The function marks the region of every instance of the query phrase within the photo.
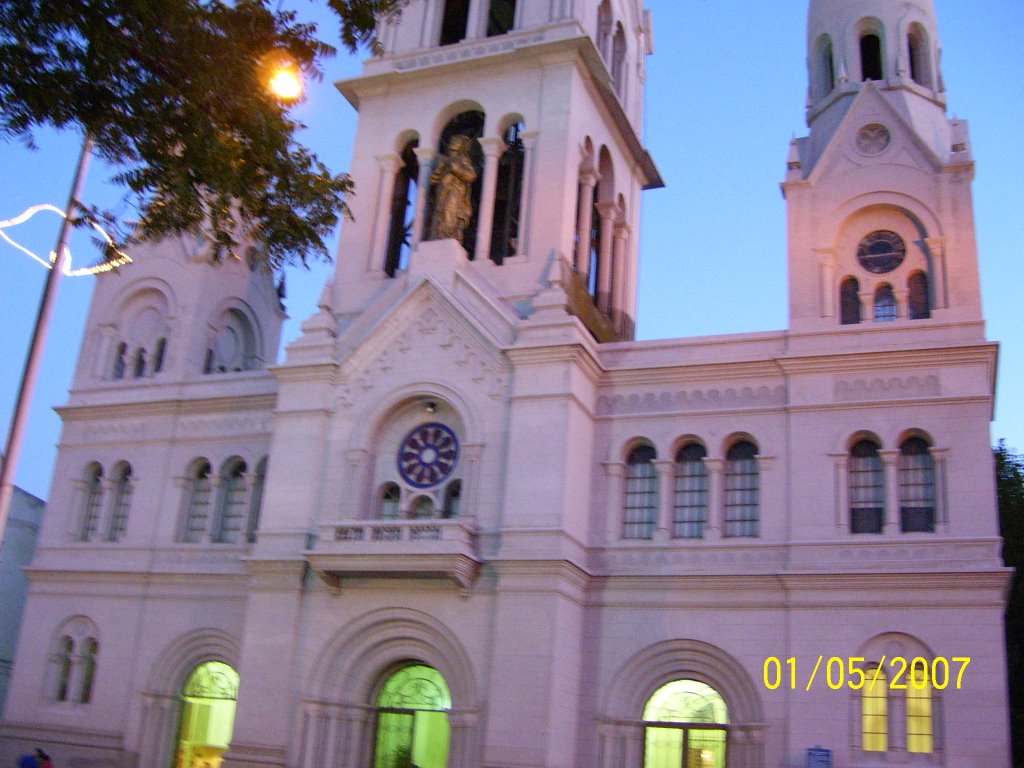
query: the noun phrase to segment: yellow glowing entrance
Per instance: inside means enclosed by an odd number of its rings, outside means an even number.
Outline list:
[[[726,768],[728,714],[726,704],[719,693],[704,683],[692,680],[676,680],[662,686],[650,698],[644,708],[643,719],[647,724],[645,728],[645,755],[644,768]]]
[[[178,768],[220,768],[223,755],[231,742],[239,682],[239,675],[233,668],[223,662],[211,661],[200,665],[190,674],[183,688],[177,751],[174,766]]]
[[[451,696],[443,676],[431,667],[413,664],[400,669],[388,678],[377,700],[378,714],[374,762],[374,768],[446,768],[450,739],[448,711],[451,707]]]

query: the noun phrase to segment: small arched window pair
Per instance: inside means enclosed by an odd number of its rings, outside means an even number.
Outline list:
[[[936,523],[936,488],[935,465],[928,442],[922,437],[914,436],[906,439],[901,443],[897,461],[898,495],[900,518],[900,531],[905,532],[934,532]],[[865,438],[856,442],[849,451],[849,474],[850,529],[853,534],[882,533],[885,520],[885,471],[878,442],[871,438]]]
[[[78,539],[84,542],[101,539],[111,542],[120,541],[126,533],[133,489],[131,464],[120,461],[114,468],[112,483],[113,496],[110,500],[109,510],[105,509],[105,482],[102,465],[95,462],[87,468],[84,483],[84,497]]]
[[[185,514],[178,540],[184,543],[198,543],[208,536],[211,543],[236,544],[243,538],[247,542],[255,541],[258,529],[267,467],[267,458],[261,459],[251,477],[246,462],[237,456],[224,462],[215,484],[210,462],[202,458],[192,463],[186,478]]]
[[[137,347],[131,354],[131,378],[141,378],[162,372],[165,362],[167,342],[166,337],[161,337],[157,341],[151,355],[145,347]],[[115,357],[112,372],[112,378],[116,380],[122,379],[127,375],[129,364],[128,355],[129,351],[127,342],[118,342],[115,352]]]
[[[402,494],[399,485],[393,482],[388,482],[381,488],[377,513],[379,519],[399,519],[402,515],[400,507]],[[449,482],[445,487],[441,512],[440,516],[445,519],[459,517],[461,507],[462,485],[461,479],[456,479]],[[427,495],[420,495],[413,500],[408,513],[411,518],[417,519],[437,517],[433,499]]]
[[[65,628],[66,633],[60,635],[50,656],[50,671],[49,698],[58,702],[86,704],[92,700],[99,647],[98,642],[84,619],[77,619]]]

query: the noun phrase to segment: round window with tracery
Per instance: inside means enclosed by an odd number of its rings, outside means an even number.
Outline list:
[[[429,423],[415,427],[403,440],[398,452],[397,463],[399,472],[404,480],[411,485],[418,488],[427,488],[437,485],[451,475],[458,461],[459,446],[457,437],[448,426],[438,423]]]
[[[862,267],[868,271],[877,274],[883,274],[898,268],[903,261],[906,254],[906,247],[904,241],[897,233],[886,230],[879,230],[866,235],[858,245],[857,258]]]

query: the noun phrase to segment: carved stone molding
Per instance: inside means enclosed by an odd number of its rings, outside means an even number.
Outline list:
[[[905,377],[841,379],[834,381],[834,399],[838,401],[849,401],[915,398],[941,395],[941,384],[938,376],[934,375],[920,376],[913,375]]]
[[[719,388],[607,395],[599,396],[596,413],[602,416],[613,415],[741,408],[780,406],[785,404],[786,392],[783,386],[769,387],[759,387]]]

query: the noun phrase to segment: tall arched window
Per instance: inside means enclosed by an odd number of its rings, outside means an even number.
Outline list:
[[[610,64],[611,60],[611,48],[612,26],[613,22],[611,4],[609,0],[602,0],[598,10],[597,47],[606,64]]]
[[[643,719],[646,723],[659,723],[645,726],[644,753],[644,768],[678,768],[682,766],[698,766],[702,768],[726,768],[728,709],[723,698],[714,688],[700,681],[684,679],[669,682],[656,690],[644,706]]]
[[[411,515],[414,519],[434,518],[434,505],[432,499],[427,496],[420,496],[413,501],[410,511]]]
[[[851,447],[849,462],[850,533],[881,533],[883,528],[885,491],[884,486],[884,470],[877,443],[869,439],[862,439]]]
[[[114,363],[112,373],[112,378],[116,380],[124,377],[126,371],[127,363],[126,359],[127,353],[127,344],[122,341],[116,347]]]
[[[445,0],[442,17],[439,45],[443,46],[457,43],[466,38],[470,0]]]
[[[72,659],[74,651],[74,640],[69,636],[65,635],[60,638],[57,650],[52,658],[53,664],[56,669],[56,678],[53,698],[57,701],[68,701],[69,697],[72,666]]]
[[[656,469],[653,463],[656,458],[656,453],[653,447],[646,445],[639,445],[631,451],[627,460],[623,537],[627,539],[652,539],[657,522],[658,496],[658,481]]]
[[[813,98],[821,98],[831,93],[835,86],[835,74],[832,42],[828,35],[822,35],[816,43],[814,76],[813,77]]]
[[[860,38],[859,45],[861,61],[862,79],[863,81],[884,79],[884,74],[881,39],[877,33],[865,33]]]
[[[448,713],[452,706],[451,696],[445,679],[436,669],[419,663],[411,663],[390,674],[376,699],[377,720],[373,768],[392,768],[410,766],[421,768],[446,768],[451,737]]]
[[[239,458],[229,459],[221,469],[219,498],[216,517],[216,529],[212,540],[218,543],[235,543],[242,528],[246,515],[246,463]]]
[[[79,616],[69,620],[59,629],[49,659],[50,667],[45,695],[53,701],[87,705],[93,698],[99,649],[95,625],[87,617]]]
[[[859,293],[859,283],[857,279],[853,277],[848,277],[841,283],[840,294],[840,321],[842,325],[851,324],[859,324],[861,321],[861,303]]]
[[[504,259],[517,253],[520,221],[520,212],[525,156],[525,146],[521,137],[523,127],[523,123],[513,123],[506,131],[504,136],[505,148],[499,159],[490,254],[491,259],[497,264],[502,264]]]
[[[107,534],[107,540],[113,542],[120,541],[126,531],[133,487],[132,482],[132,469],[130,464],[125,463],[115,469],[115,475],[114,496],[110,522]]]
[[[681,448],[676,455],[675,473],[674,538],[702,538],[708,517],[708,474],[703,460],[706,456],[706,449],[701,445],[692,441]]]
[[[624,98],[625,94],[625,70],[626,48],[626,39],[624,30],[621,23],[616,25],[616,28],[612,44],[612,52],[611,71],[613,88],[620,98]]]
[[[929,61],[928,38],[923,26],[919,23],[914,23],[910,27],[907,37],[908,55],[912,79],[917,83],[927,87],[931,87],[931,75]]]
[[[232,667],[222,661],[207,661],[194,669],[187,679],[181,693],[181,706],[175,765],[187,766],[208,765],[220,765],[223,754],[227,751],[232,739],[240,677]]]
[[[212,468],[209,462],[205,460],[199,460],[192,467],[187,478],[185,518],[180,541],[187,543],[197,543],[201,541],[207,530],[208,521],[210,512],[212,484],[211,479]]]
[[[163,370],[166,354],[167,341],[165,337],[162,337],[157,340],[153,358],[153,374],[159,373]]]
[[[890,322],[897,320],[897,305],[895,296],[891,285],[887,284],[881,284],[876,288],[874,303],[874,320],[877,322]]]
[[[463,135],[470,139],[470,158],[476,171],[476,179],[472,184],[470,193],[472,216],[464,231],[462,244],[471,260],[475,252],[477,227],[483,176],[483,154],[478,140],[483,134],[485,114],[477,110],[468,110],[457,115],[448,122],[442,131],[438,148],[439,154],[448,154],[450,140],[457,135]],[[433,222],[437,188],[437,184],[432,184],[429,191],[426,221]]]
[[[402,165],[396,176],[391,204],[389,232],[384,267],[384,271],[389,277],[393,277],[398,269],[407,269],[417,190],[416,184],[419,173],[419,164],[414,150],[418,147],[418,140],[414,139],[406,144],[401,153]]]
[[[906,690],[906,716],[907,752],[911,754],[932,754],[934,747],[932,689],[927,676],[931,667],[927,664],[912,663],[909,671],[908,686]]]
[[[461,480],[457,479],[449,483],[446,488],[444,500],[443,517],[448,518],[454,518],[459,516],[461,502],[462,488],[462,484]]]
[[[600,254],[602,247],[602,234],[601,215],[599,205],[601,199],[601,182],[595,185],[592,202],[590,240],[587,282],[588,291],[596,302],[598,294],[600,263]]]
[[[516,0],[490,0],[488,16],[487,37],[509,33],[514,28],[516,5]]]
[[[883,669],[875,667],[865,670],[867,680],[861,690],[861,749],[865,752],[888,752],[888,679]]]
[[[758,448],[749,440],[742,440],[733,444],[727,451],[725,467],[725,515],[724,536],[729,537],[755,537],[759,535],[759,481]]]
[[[253,480],[249,504],[249,510],[246,527],[246,542],[255,542],[260,521],[263,494],[265,485],[268,459],[264,457],[257,464]]]
[[[133,378],[140,378],[145,376],[146,360],[145,350],[142,348],[137,348],[134,354],[133,361]]]
[[[921,319],[926,319],[930,317],[930,304],[928,280],[927,275],[923,272],[913,272],[908,279],[908,316],[910,320]]]
[[[90,703],[92,696],[98,650],[98,642],[93,636],[84,640],[80,661],[81,675],[78,700],[81,703]]]
[[[378,513],[378,517],[382,519],[395,519],[399,517],[400,489],[396,483],[390,482],[385,484],[380,493],[380,500]]]
[[[905,532],[931,532],[935,531],[936,509],[936,488],[934,463],[928,443],[922,437],[910,437],[901,443],[898,465],[901,530]]]
[[[85,494],[80,535],[80,541],[89,541],[96,533],[99,527],[103,498],[103,470],[101,464],[93,463],[87,468],[85,482]]]
[[[250,318],[238,308],[231,308],[223,312],[217,323],[217,332],[207,353],[204,372],[209,373],[235,372],[257,368],[259,360],[256,331]]]

